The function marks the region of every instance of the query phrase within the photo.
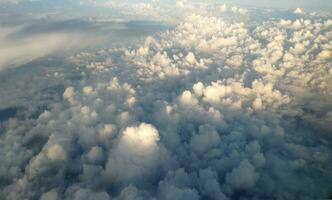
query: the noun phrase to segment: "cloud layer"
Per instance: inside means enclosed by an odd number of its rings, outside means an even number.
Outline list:
[[[220,5],[222,6],[214,9],[182,1],[177,4],[185,11],[176,27],[156,34],[133,46],[100,50],[95,52],[82,52],[69,58],[77,73],[83,77],[78,80],[65,80],[65,88],[60,92],[59,100],[51,103],[45,109],[25,110],[27,118],[13,118],[1,122],[0,156],[2,164],[0,168],[0,197],[7,199],[195,199],[323,199],[331,195],[331,164],[332,104],[329,100],[332,96],[331,36],[332,30],[331,19],[304,14],[294,14],[294,18],[271,18],[262,22],[251,9]],[[32,113],[39,113],[33,117]]]

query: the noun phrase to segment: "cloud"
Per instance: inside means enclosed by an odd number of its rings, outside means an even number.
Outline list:
[[[0,198],[9,199],[249,199],[287,199],[300,198],[321,199],[330,195],[331,167],[331,104],[329,100],[332,96],[330,56],[330,20],[305,14],[300,16],[268,18],[264,21],[257,17],[257,13],[248,8],[245,16],[227,17],[239,14],[241,8],[225,6],[225,13],[202,4],[179,1],[177,9],[185,9],[184,15],[177,15],[177,25],[134,44],[94,51],[85,51],[69,57],[70,64],[60,69],[58,73],[48,73],[47,78],[36,79],[43,85],[53,86],[50,79],[62,85],[52,96],[52,101],[46,101],[44,107],[32,100],[44,97],[44,91],[34,92],[28,104],[30,109],[23,108],[10,118],[1,121],[0,156],[2,163],[0,167]],[[4,39],[11,34],[12,30],[7,30],[2,33]],[[150,2],[153,11],[158,2]],[[268,12],[256,10],[263,16]],[[81,75],[75,80],[72,75]]]
[[[2,44],[0,48],[0,70],[3,70],[7,68],[13,68],[27,63],[33,60],[58,52],[63,52],[90,44],[87,37],[83,34],[77,34],[69,32],[63,31],[46,31],[36,34],[29,34],[29,27],[24,27],[24,25],[20,25],[12,28],[8,28],[0,29],[0,41]],[[26,31],[26,35],[22,34]],[[22,37],[19,35],[23,35]]]
[[[249,160],[243,160],[238,167],[233,169],[231,173],[226,174],[226,183],[230,185],[234,190],[249,190],[255,187],[256,181],[257,181],[259,177],[257,173],[255,172],[255,168],[247,161]]]
[[[0,69],[4,69],[10,67],[14,67],[18,65],[24,64],[35,59],[49,54],[54,52],[64,46],[68,41],[69,43],[69,38],[64,35],[44,35],[46,36],[41,36],[27,39],[23,41],[13,42],[8,42],[2,41],[4,45],[1,47],[0,52],[1,56]],[[46,47],[45,44],[49,44]]]
[[[301,15],[306,13],[300,8],[297,8],[292,12],[295,14]]]
[[[155,176],[157,172],[157,168],[158,160],[160,155],[160,151],[157,143],[159,139],[159,134],[155,127],[148,124],[143,123],[136,127],[129,127],[125,129],[115,150],[111,154],[106,167],[106,172],[112,181],[117,182],[131,182],[140,181],[144,179],[148,180],[150,176],[151,177]]]
[[[144,35],[152,33],[160,28],[162,29],[167,27],[162,25],[160,26],[142,22],[144,27],[150,30],[146,32],[138,30],[140,27],[139,22],[121,21],[123,22],[109,21],[101,21],[104,19],[92,19],[88,20],[82,19],[39,19],[35,17],[31,17],[31,19],[27,17],[27,20],[22,22],[18,20],[17,25],[10,26],[8,25],[4,25],[0,29],[0,40],[1,44],[0,51],[0,71],[21,66],[35,60],[48,56],[69,54],[78,50],[87,49],[115,46],[117,41],[123,41],[124,33],[141,31],[142,33],[125,39],[129,41],[138,39]],[[15,21],[15,16],[13,16],[13,20]]]

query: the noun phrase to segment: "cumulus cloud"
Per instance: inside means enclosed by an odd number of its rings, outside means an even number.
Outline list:
[[[306,13],[300,8],[297,8],[292,12],[295,14],[301,15]]]
[[[161,171],[162,166],[158,166],[163,162],[167,162],[167,160],[160,160],[161,158],[166,159],[168,156],[166,150],[158,146],[159,136],[158,131],[154,126],[147,124],[143,123],[136,127],[129,127],[125,129],[122,135],[118,144],[115,148],[111,153],[106,166],[106,172],[112,182],[129,183],[142,182],[142,178],[147,181],[150,179],[155,178]]]
[[[331,104],[329,100],[332,95],[331,84],[331,20],[311,16],[304,13],[291,19],[269,18],[264,23],[249,9],[223,5],[214,9],[204,4],[177,1],[177,9],[182,9],[186,16],[177,16],[178,24],[168,30],[158,33],[130,46],[82,52],[68,58],[75,73],[82,75],[79,79],[66,78],[66,73],[72,74],[71,66],[62,71],[63,75],[53,77],[62,80],[65,87],[56,92],[56,100],[43,107],[20,111],[23,116],[15,116],[1,121],[0,156],[2,164],[0,168],[0,198],[7,199],[177,199],[321,199],[330,196],[331,172]],[[228,19],[227,14],[244,16]],[[158,5],[157,1],[152,1],[152,11]],[[260,11],[263,16],[270,12]]]
[[[233,169],[230,173],[226,174],[226,183],[227,183],[232,186],[233,189],[238,190],[248,190],[254,188],[255,185],[257,180],[258,180],[258,175],[255,171],[255,168],[247,161],[249,160],[243,160],[238,167]]]

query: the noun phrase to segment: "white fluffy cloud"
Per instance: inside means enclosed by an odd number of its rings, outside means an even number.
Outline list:
[[[159,136],[158,131],[154,126],[147,124],[143,123],[136,127],[127,127],[121,136],[119,143],[111,153],[106,166],[106,172],[109,177],[111,182],[132,184],[144,180],[148,181],[156,176],[161,172],[159,166],[161,162],[165,162],[168,160],[159,160],[162,159],[167,159],[168,156],[166,150],[158,146]]]
[[[56,94],[57,100],[38,110],[25,110],[26,117],[1,120],[0,155],[2,164],[0,168],[0,197],[6,199],[210,199],[314,199],[325,198],[330,195],[331,167],[331,104],[328,100],[332,97],[331,80],[331,20],[302,14],[291,19],[266,18],[265,22],[260,21],[252,10],[223,5],[213,9],[203,4],[195,4],[185,1],[178,1],[177,6],[185,12],[175,27],[147,38],[135,45],[90,52],[82,52],[67,59],[81,76],[80,80],[65,79],[65,74],[73,72],[64,70],[58,79],[64,79],[64,87]],[[153,6],[159,5],[155,1],[149,3]],[[228,14],[237,16],[229,19]]]

